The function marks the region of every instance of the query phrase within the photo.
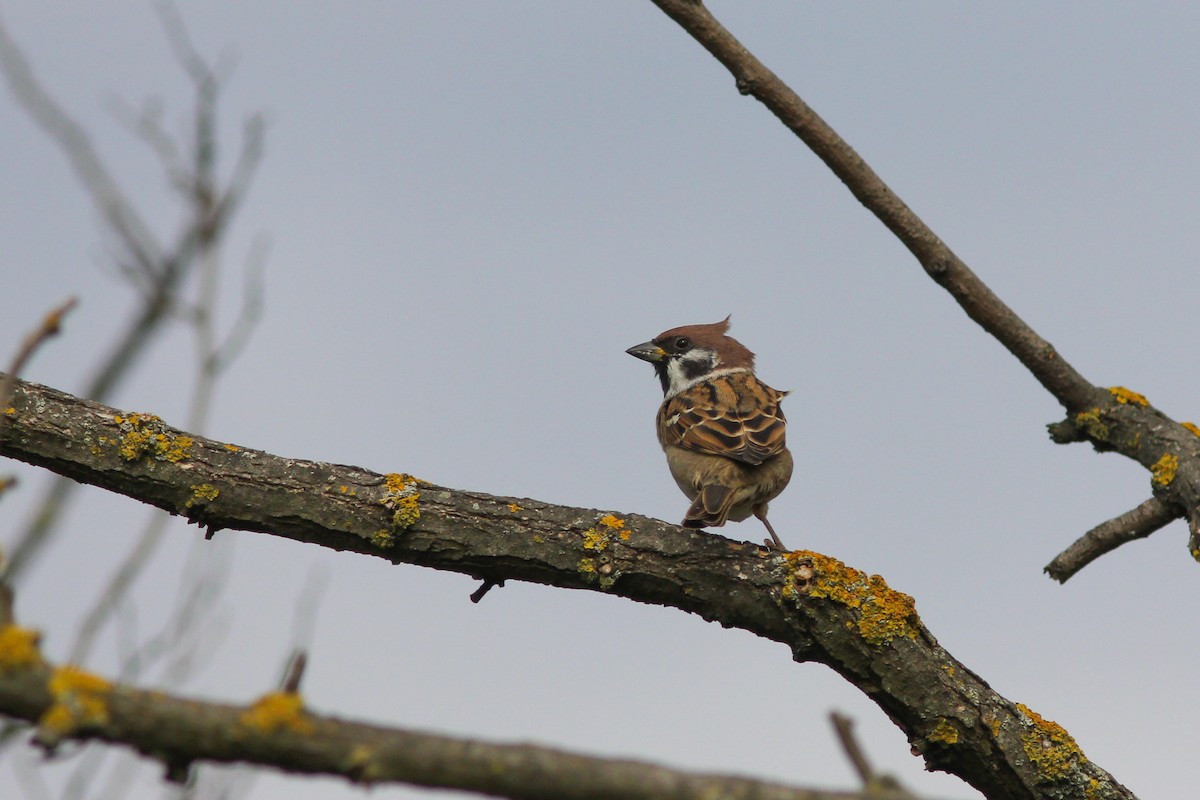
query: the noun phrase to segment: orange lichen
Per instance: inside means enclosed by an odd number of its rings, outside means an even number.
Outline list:
[[[899,637],[915,639],[917,635],[916,624],[919,620],[912,597],[889,587],[880,575],[868,575],[833,558],[811,551],[793,551],[782,555],[786,573],[780,596],[794,602],[804,597],[830,600],[858,611],[857,629],[860,635],[871,644],[880,645],[889,643]]]
[[[311,733],[315,727],[313,722],[305,715],[302,697],[296,693],[286,692],[272,692],[261,697],[246,711],[240,716],[239,721],[243,726],[265,733],[272,733],[284,730],[302,734]]]
[[[1184,422],[1180,425],[1195,435],[1200,436],[1200,426],[1198,426],[1194,423],[1190,422]]]
[[[0,626],[0,672],[7,672],[37,666],[43,662],[38,646],[40,641],[40,632],[12,625]]]
[[[514,502],[515,503],[509,503],[507,506],[510,512],[515,514],[523,510],[523,507],[518,504]]]
[[[1179,459],[1175,454],[1166,453],[1156,462],[1151,466],[1152,478],[1152,483],[1157,486],[1164,487],[1169,486],[1175,479],[1179,464]]]
[[[1119,404],[1135,404],[1141,406],[1147,406],[1149,403],[1146,397],[1125,387],[1115,386],[1107,389]]]
[[[1026,719],[1026,728],[1021,735],[1022,744],[1027,756],[1036,768],[1040,782],[1051,782],[1065,778],[1075,769],[1088,761],[1069,733],[1055,722],[1046,719],[1019,702],[1016,707]]]
[[[113,686],[105,679],[76,667],[67,665],[55,670],[48,681],[47,687],[53,698],[53,703],[43,714],[39,721],[39,728],[53,740],[83,729],[101,726],[109,721],[108,697]]]

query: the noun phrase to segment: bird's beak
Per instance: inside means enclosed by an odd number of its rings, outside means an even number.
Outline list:
[[[644,343],[639,344],[627,349],[626,353],[637,358],[656,364],[664,360],[667,354],[665,350],[653,342],[649,341]]]

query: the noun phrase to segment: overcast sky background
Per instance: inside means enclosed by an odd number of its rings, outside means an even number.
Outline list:
[[[733,334],[758,354],[760,376],[784,390],[797,472],[770,515],[784,542],[836,556],[910,594],[933,635],[1002,694],[1066,726],[1088,756],[1145,799],[1194,794],[1198,572],[1181,522],[1096,562],[1063,587],[1041,574],[1043,565],[1084,531],[1149,497],[1149,475],[1127,459],[1049,443],[1043,426],[1060,418],[1060,407],[1006,351],[976,327],[821,163],[650,2],[244,3],[181,9],[201,53],[237,52],[221,109],[227,171],[245,116],[262,109],[269,122],[265,161],[224,251],[222,323],[237,315],[242,266],[256,236],[270,237],[265,317],[245,353],[222,378],[209,435],[275,454],[410,472],[441,485],[679,520],[688,504],[670,479],[652,429],[660,392],[648,366],[622,351],[670,327],[733,316]],[[741,40],[815,108],[992,288],[1095,384],[1133,387],[1174,418],[1200,420],[1200,373],[1196,368],[1200,233],[1200,5],[720,3],[713,10]],[[929,796],[978,797],[957,779],[927,773],[884,713],[825,667],[793,664],[786,648],[673,611],[588,593],[512,584],[471,605],[472,579],[237,531],[204,544],[197,529],[177,522],[137,590],[136,630],[143,635],[167,616],[186,560],[196,549],[232,563],[226,591],[214,605],[223,635],[187,694],[244,703],[273,687],[297,632],[296,605],[307,584],[319,586],[304,693],[311,708],[340,716],[498,741],[521,741],[808,785],[856,786],[825,717],[832,708],[853,715],[874,762]],[[5,91],[0,96],[1,341],[10,352],[47,309],[76,293],[82,304],[24,373],[26,378],[75,392],[124,327],[137,298],[112,270],[96,214],[61,155]],[[107,112],[111,99],[165,98],[169,127],[182,128],[191,97],[150,4],[109,2],[0,3],[4,21],[49,89],[82,123],[163,238],[180,216],[150,153]],[[19,621],[44,630],[47,654],[63,659],[79,621],[150,513],[135,502],[84,489],[60,537],[18,589]],[[191,336],[181,324],[158,342],[110,404],[183,423],[193,371]],[[250,798],[363,797],[345,782],[253,772]],[[0,502],[0,544],[10,546],[46,476],[6,461],[23,483]],[[25,750],[0,756],[0,797],[34,796]],[[112,675],[120,644],[109,635],[86,666]],[[77,762],[69,759],[41,773],[55,798]],[[133,797],[162,796],[158,770],[138,776]],[[422,789],[382,788],[375,798],[425,797]],[[721,533],[760,541],[754,520]]]

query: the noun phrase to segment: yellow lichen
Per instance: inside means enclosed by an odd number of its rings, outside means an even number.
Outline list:
[[[523,507],[514,502],[515,503],[509,503],[507,507],[511,513],[517,513],[524,509]]]
[[[112,688],[111,684],[103,678],[70,665],[55,669],[48,682],[47,687],[53,698],[53,704],[42,714],[38,726],[45,732],[56,738],[87,728],[93,728],[104,725],[109,721],[108,696]]]
[[[596,571],[596,562],[594,558],[585,557],[585,558],[580,559],[577,570],[586,577],[592,577]]]
[[[396,530],[405,530],[420,520],[421,512],[419,507],[420,493],[417,488],[419,480],[408,474],[400,473],[392,473],[385,476],[385,495],[381,502],[386,507],[393,511],[392,524]]]
[[[1190,422],[1184,422],[1180,425],[1195,435],[1200,436],[1200,426],[1198,426],[1194,423]]]
[[[1101,440],[1107,439],[1109,432],[1107,425],[1102,421],[1100,408],[1093,408],[1075,415],[1074,422],[1093,438]]]
[[[239,721],[244,727],[265,733],[273,733],[283,730],[303,734],[311,733],[315,727],[313,722],[305,715],[302,697],[296,693],[286,692],[272,692],[261,697],[246,711],[240,716]]]
[[[4,409],[4,414],[7,416],[13,416],[17,414],[15,407],[9,406]]]
[[[957,728],[948,720],[944,718],[940,718],[938,724],[926,737],[929,741],[938,742],[949,745],[953,745],[957,743],[959,739],[959,733]]]
[[[583,545],[584,549],[600,552],[607,548],[611,540],[610,533],[598,531],[595,528],[584,531],[583,536]]]
[[[1071,771],[1086,763],[1087,759],[1068,732],[1055,722],[1045,719],[1023,704],[1018,703],[1017,707],[1027,720],[1026,730],[1021,734],[1021,741],[1026,754],[1037,770],[1039,782],[1051,782],[1062,779],[1070,775]]]
[[[1164,487],[1169,486],[1175,479],[1179,464],[1179,460],[1177,456],[1173,454],[1167,453],[1151,466],[1152,478],[1152,483],[1157,486]]]
[[[857,630],[867,642],[877,645],[886,644],[899,637],[916,639],[918,618],[913,597],[890,588],[880,575],[868,575],[833,558],[811,551],[793,551],[782,555],[786,573],[781,595],[785,599],[797,601],[802,597],[827,599],[858,611]]]
[[[1146,407],[1149,403],[1146,397],[1138,393],[1121,386],[1115,386],[1108,389],[1109,393],[1121,404],[1134,404]]]
[[[625,523],[623,519],[618,518],[611,514],[609,514],[602,517],[598,522],[603,526],[615,529],[620,529],[624,527]]]
[[[40,633],[34,630],[22,628],[14,625],[6,625],[0,628],[0,673],[33,667],[42,663],[42,658],[38,646],[40,639]]]
[[[219,490],[211,484],[205,483],[192,486],[192,495],[185,504],[188,509],[198,505],[215,500],[219,495]]]
[[[396,542],[393,533],[385,529],[379,529],[371,537],[372,543],[376,546],[384,549],[394,547]]]
[[[158,460],[176,463],[189,457],[194,441],[190,436],[169,434],[165,425],[160,418],[154,415],[134,413],[127,416],[115,415],[113,419],[122,429],[122,435],[117,443],[119,455],[127,461],[135,461],[145,456]]]
[[[233,452],[238,452],[242,449],[238,446],[233,444],[227,443],[222,446],[228,451]]]

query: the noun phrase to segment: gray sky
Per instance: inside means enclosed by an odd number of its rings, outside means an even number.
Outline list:
[[[910,594],[934,636],[999,691],[1067,727],[1087,755],[1144,798],[1189,796],[1199,702],[1189,680],[1200,649],[1186,619],[1200,598],[1200,571],[1187,556],[1182,522],[1104,558],[1062,587],[1042,575],[1042,565],[1085,530],[1147,499],[1150,477],[1132,461],[1049,443],[1043,426],[1060,418],[1058,406],[1000,346],[981,332],[807,150],[650,2],[300,4],[249,0],[222,8],[188,3],[182,12],[202,53],[237,52],[221,128],[231,146],[246,115],[261,108],[269,120],[266,161],[225,250],[224,323],[236,316],[242,264],[256,235],[270,237],[266,315],[247,351],[221,382],[209,435],[283,455],[409,472],[443,485],[679,520],[685,509],[653,437],[659,390],[648,368],[622,351],[672,326],[733,316],[733,334],[758,354],[760,376],[785,390],[796,476],[770,514],[784,542],[836,556]],[[1175,418],[1200,420],[1195,350],[1200,240],[1198,5],[714,3],[714,11],[748,47],[794,87],[995,290],[1094,383],[1131,386]],[[872,759],[916,789],[943,797],[977,796],[954,778],[925,774],[899,731],[855,689],[822,667],[793,664],[785,648],[681,614],[593,594],[511,584],[472,606],[473,580],[244,533],[222,533],[214,544],[178,523],[137,590],[136,630],[144,634],[166,618],[185,559],[198,547],[233,564],[218,611],[223,641],[186,692],[241,703],[272,687],[295,634],[295,604],[307,582],[322,583],[304,692],[311,707],[343,716],[504,741],[520,740],[811,785],[854,785],[825,718],[831,708],[854,715]],[[4,92],[0,97],[0,238],[5,250],[0,336],[10,349],[46,310],[73,292],[82,300],[62,336],[39,352],[25,377],[74,392],[119,332],[135,299],[106,261],[108,245],[63,158]],[[149,4],[108,2],[6,3],[3,18],[52,92],[80,119],[160,231],[173,231],[179,216],[150,155],[106,111],[112,99],[166,98],[168,125],[182,127],[188,92]],[[86,489],[67,529],[19,590],[19,619],[45,631],[48,654],[63,658],[77,623],[149,513],[135,503]],[[191,379],[191,339],[181,325],[155,347],[112,404],[182,423]],[[292,779],[261,772],[251,798],[360,796],[340,781]],[[0,543],[10,543],[43,479],[35,469],[3,464],[25,481],[0,504]],[[0,796],[28,788],[12,755],[0,762]],[[87,666],[112,674],[121,643],[110,635]],[[138,778],[136,797],[161,796],[153,769]],[[732,538],[762,539],[754,520],[723,530]],[[74,763],[43,773],[55,795]],[[420,790],[380,789],[373,797],[421,796]]]

